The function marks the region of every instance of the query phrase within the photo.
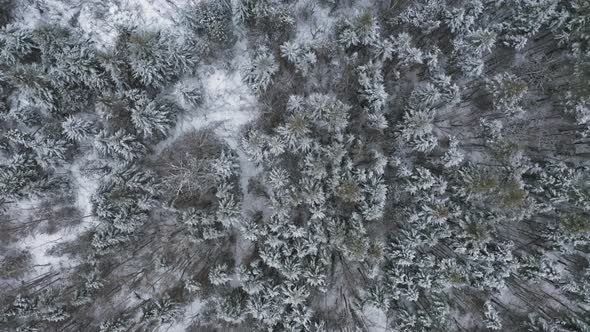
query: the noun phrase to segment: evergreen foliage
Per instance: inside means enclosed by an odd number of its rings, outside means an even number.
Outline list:
[[[319,331],[590,331],[590,140],[590,4],[585,0],[464,0],[370,1],[296,0],[148,1],[125,13],[125,2],[0,1],[0,202],[0,331],[97,331],[106,332],[176,330]]]

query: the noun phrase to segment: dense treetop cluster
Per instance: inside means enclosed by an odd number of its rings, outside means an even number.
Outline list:
[[[116,26],[117,36],[111,45],[100,45],[81,28],[81,18],[28,24],[12,8],[35,8],[23,1],[0,0],[0,331],[404,331],[495,331],[590,332],[590,2],[583,0],[230,0],[175,1],[174,27],[143,26],[130,22]],[[238,77],[254,100],[258,116],[232,134],[220,134],[223,121],[207,120],[228,110],[209,107],[212,72]],[[250,108],[240,99],[237,108]],[[230,92],[221,99],[235,100]]]

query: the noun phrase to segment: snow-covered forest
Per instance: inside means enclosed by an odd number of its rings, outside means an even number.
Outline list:
[[[0,0],[0,332],[326,331],[459,332],[475,331],[590,332],[590,0]]]

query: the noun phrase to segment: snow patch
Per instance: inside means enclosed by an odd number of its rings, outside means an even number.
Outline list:
[[[165,140],[159,143],[155,148],[157,154],[185,133],[210,127],[214,127],[214,132],[232,148],[237,148],[240,129],[258,116],[255,97],[243,82],[240,73],[236,71],[231,72],[221,69],[215,69],[212,73],[208,74],[204,80],[204,101],[203,105],[187,115],[180,118],[172,134]]]
[[[51,234],[33,234],[19,240],[19,247],[30,252],[32,259],[31,263],[34,269],[33,276],[42,275],[51,271],[56,271],[61,269],[74,267],[80,264],[79,260],[74,260],[70,257],[64,256],[56,256],[47,252],[54,246],[61,243],[66,243],[78,239],[81,233],[86,228],[81,225],[77,225],[74,229],[66,227],[55,233]]]
[[[53,234],[41,234],[30,236],[20,240],[20,247],[30,252],[32,259],[31,263],[34,268],[35,274],[41,275],[52,270],[58,269],[64,266],[70,260],[63,257],[59,257],[48,254],[47,251],[54,245],[64,241],[64,234],[61,232]]]
[[[367,322],[368,331],[373,332],[382,332],[387,331],[387,318],[386,314],[382,310],[371,305],[366,305],[363,309],[363,313]]]
[[[183,315],[183,319],[180,319],[176,322],[171,325],[164,325],[159,327],[158,331],[165,332],[184,332],[188,330],[188,329],[198,317],[202,308],[205,303],[199,299],[195,299],[188,305],[184,309]]]
[[[92,215],[92,204],[91,199],[93,194],[95,193],[99,186],[99,182],[98,180],[82,176],[80,168],[80,162],[86,159],[81,157],[78,162],[74,163],[70,171],[74,179],[74,184],[76,188],[77,193],[76,198],[76,205],[80,211],[83,217],[90,216]]]

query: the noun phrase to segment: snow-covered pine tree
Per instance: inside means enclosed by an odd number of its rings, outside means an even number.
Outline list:
[[[360,93],[362,98],[367,104],[368,122],[371,127],[378,129],[384,129],[388,126],[387,121],[384,116],[384,110],[387,101],[388,95],[383,84],[383,80],[381,63],[370,63],[358,68],[359,76],[359,81],[361,88]]]
[[[555,0],[540,0],[536,1],[518,0],[509,0],[507,4],[512,15],[502,25],[503,39],[505,44],[520,50],[524,48],[530,38],[540,31],[544,25],[550,24],[552,18],[555,16],[559,1]]]
[[[439,28],[442,24],[446,8],[446,3],[442,0],[420,0],[408,7],[401,13],[397,19],[402,23],[415,27],[423,34],[428,34]]]
[[[131,111],[131,120],[135,128],[143,137],[148,138],[155,136],[166,136],[171,127],[173,126],[176,120],[176,115],[178,111],[177,107],[171,103],[164,100],[153,100],[151,101],[143,98],[135,102],[135,106]]]
[[[484,313],[484,319],[485,325],[488,329],[493,330],[501,330],[502,328],[502,320],[501,320],[497,311],[494,307],[492,303],[488,300],[484,305],[485,310]]]
[[[177,318],[181,315],[181,311],[177,303],[176,303],[171,299],[167,296],[165,296],[158,300],[150,299],[142,308],[143,315],[142,316],[142,320],[152,321],[156,321],[160,324],[165,324],[173,322]]]
[[[394,37],[391,37],[391,41],[393,49],[393,53],[397,56],[399,62],[399,66],[410,66],[416,64],[422,64],[424,56],[423,52],[419,49],[412,46],[412,37],[407,33],[401,33]]]
[[[297,41],[286,41],[280,48],[282,57],[284,57],[295,66],[296,70],[305,76],[311,71],[313,65],[317,62],[317,58],[313,50],[307,45],[303,45]]]
[[[360,13],[359,13],[351,19],[346,19],[339,24],[338,29],[338,42],[345,47],[348,48],[359,46],[371,46],[377,43],[380,37],[380,27],[374,13],[370,10],[366,10]]]
[[[527,91],[527,87],[526,83],[519,79],[515,75],[508,73],[503,73],[495,76],[487,82],[487,89],[492,93],[494,100],[494,108],[498,111],[510,115],[522,115],[525,111],[523,108],[521,103]]]
[[[248,64],[246,64],[242,70],[244,80],[256,93],[260,93],[264,92],[272,81],[273,75],[277,72],[279,68],[273,55],[266,49],[262,48],[257,51]]]
[[[76,116],[68,116],[62,123],[62,128],[64,133],[69,140],[77,141],[79,142],[88,139],[94,132],[93,123]]]
[[[124,32],[125,38],[124,42],[126,47],[127,59],[134,78],[138,79],[143,85],[150,87],[161,87],[170,82],[175,78],[183,74],[187,74],[192,72],[198,60],[188,44],[178,42],[174,36],[158,31],[152,31],[139,30]]]
[[[104,156],[116,159],[120,159],[128,161],[132,161],[140,158],[146,154],[146,148],[142,143],[138,141],[136,137],[131,134],[127,133],[122,129],[110,134],[107,130],[103,129],[97,135],[94,142],[94,146],[97,152]]]
[[[34,45],[32,39],[32,31],[25,26],[13,23],[9,23],[0,28],[0,64],[14,65],[27,55],[32,52]]]
[[[205,37],[208,43],[223,46],[227,46],[230,42],[234,40],[234,33],[232,17],[232,9],[229,3],[222,1],[205,1],[193,4],[183,10],[183,21],[193,33]]]

